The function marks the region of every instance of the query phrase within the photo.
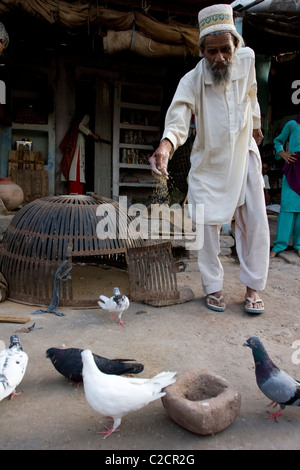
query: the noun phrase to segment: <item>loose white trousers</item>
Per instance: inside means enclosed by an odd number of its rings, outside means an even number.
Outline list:
[[[263,290],[266,285],[269,264],[270,242],[269,226],[266,211],[263,189],[263,180],[260,167],[256,157],[250,150],[248,169],[245,203],[237,208],[235,212],[235,234],[236,248],[240,263],[240,279],[242,283],[251,288],[258,291]],[[221,225],[204,225],[204,239],[203,246],[198,252],[198,264],[202,279],[202,284],[205,294],[211,294],[222,290],[223,286],[224,271],[219,258],[220,248],[220,235]]]

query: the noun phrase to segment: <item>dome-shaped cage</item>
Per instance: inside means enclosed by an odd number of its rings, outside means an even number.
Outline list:
[[[130,222],[127,210],[116,201],[93,194],[85,196],[81,195],[75,195],[48,197],[41,198],[27,204],[17,212],[7,230],[0,248],[0,269],[9,286],[8,299],[32,305],[49,305],[52,299],[55,274],[64,261],[68,260],[71,266],[75,262],[91,262],[99,264],[123,266],[126,262],[127,250],[131,248],[144,247],[144,240],[138,237],[130,238],[127,234],[127,228]],[[95,299],[75,299],[71,276],[63,285],[60,295],[60,304],[66,306],[73,305],[88,306],[96,304]],[[102,229],[107,229],[111,232],[106,235],[101,234]],[[97,299],[102,288],[99,284],[99,292],[94,292]],[[115,237],[111,236],[113,230],[115,230]]]

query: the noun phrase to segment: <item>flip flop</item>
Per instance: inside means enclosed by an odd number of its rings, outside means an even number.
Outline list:
[[[246,303],[249,302],[250,302],[253,304],[259,303],[260,302],[263,304],[262,300],[259,298],[255,300],[254,300],[249,297],[247,297],[245,301],[245,305],[244,309],[247,313],[251,313],[258,314],[264,313],[264,307],[260,309],[256,308],[246,307]]]
[[[224,299],[224,297],[223,296],[217,297],[211,294],[206,296],[206,306],[211,310],[215,311],[222,312],[226,310],[226,305],[223,307],[216,305],[215,305],[208,303],[208,299],[214,300],[218,302],[222,302]]]

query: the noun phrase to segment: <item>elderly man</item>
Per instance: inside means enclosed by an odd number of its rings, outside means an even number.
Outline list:
[[[266,214],[263,189],[264,184],[261,172],[261,161],[257,145],[261,143],[263,137],[260,127],[260,110],[256,94],[257,90],[254,52],[243,44],[243,40],[235,28],[231,5],[214,5],[200,11],[199,15],[200,39],[199,43],[200,53],[203,57],[196,67],[184,76],[179,83],[171,104],[166,115],[164,132],[160,144],[149,160],[153,174],[162,174],[167,178],[168,159],[177,148],[184,143],[188,135],[191,116],[195,115],[197,132],[190,157],[191,166],[188,178],[188,201],[195,213],[195,207],[199,204],[204,205],[204,245],[198,252],[198,261],[207,308],[217,311],[223,311],[227,308],[222,293],[224,272],[219,257],[219,238],[221,225],[235,216],[236,247],[240,262],[240,280],[246,287],[244,310],[250,313],[262,313],[265,307],[258,294],[266,285],[270,244],[268,220]]]

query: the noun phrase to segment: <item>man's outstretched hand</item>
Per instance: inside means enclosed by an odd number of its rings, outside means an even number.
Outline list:
[[[153,176],[157,175],[164,176],[168,180],[168,174],[167,170],[169,158],[170,153],[173,151],[173,146],[171,142],[167,139],[163,139],[156,150],[149,159],[149,162]]]

